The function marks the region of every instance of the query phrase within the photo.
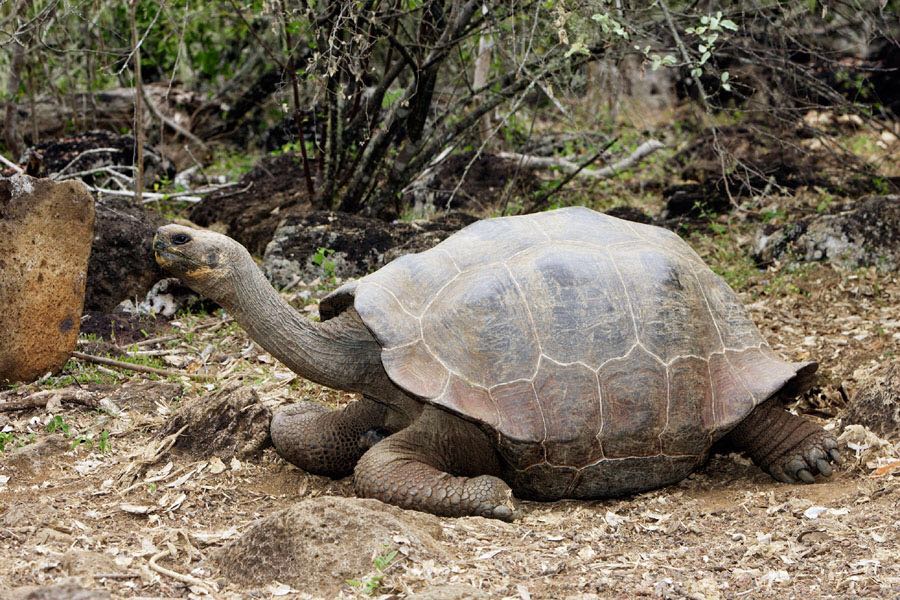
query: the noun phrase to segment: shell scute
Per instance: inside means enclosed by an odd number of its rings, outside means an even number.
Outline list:
[[[443,391],[450,375],[449,371],[438,361],[421,340],[411,344],[394,348],[387,348],[382,351],[382,361],[389,376],[395,381],[402,381],[405,388],[413,394],[426,398],[434,398],[439,396]]]
[[[439,291],[459,273],[453,259],[446,252],[424,252],[426,253],[403,255],[366,278],[366,282],[377,284],[386,289],[390,289],[401,304],[404,310],[415,316],[421,316],[428,303]]]
[[[634,317],[634,325],[641,343],[651,352],[667,363],[679,356],[698,355],[704,357],[713,351],[722,351],[722,344],[698,281],[694,275],[690,264],[676,256],[666,254],[658,248],[642,244],[613,250],[612,256],[622,276]]]
[[[540,246],[509,261],[510,271],[522,290],[527,290],[528,304],[535,323],[541,324],[537,330],[543,354],[560,363],[582,362],[596,368],[609,358],[624,355],[635,342],[634,331],[629,313],[626,293],[618,278],[612,261],[604,251],[560,243],[552,246]]]
[[[447,367],[465,379],[483,387],[518,379],[530,379],[536,369],[540,353],[540,346],[526,301],[506,268],[498,263],[475,271],[461,274],[442,290],[422,317],[422,330],[424,338]]]
[[[611,360],[598,371],[603,409],[603,426],[600,436],[605,457],[618,458],[655,455],[661,451],[659,439],[666,422],[668,398],[666,367],[638,345],[623,358]]]
[[[520,380],[494,387],[490,391],[490,396],[493,400],[500,415],[500,428],[505,436],[516,442],[522,442],[530,444],[541,444],[546,438],[546,424],[541,407],[534,389],[533,383],[529,380]]]
[[[670,400],[665,429],[660,437],[663,452],[669,455],[688,455],[697,453],[697,449],[705,446],[715,425],[711,412],[707,408],[712,404],[712,390],[710,384],[708,361],[695,357],[677,358],[667,369],[669,387],[668,392]]]
[[[528,216],[515,216],[478,221],[461,230],[435,247],[452,256],[457,267],[463,271],[492,262],[503,261],[523,250],[547,241],[547,237]]]
[[[602,450],[597,435],[601,429],[603,419],[597,377],[593,371],[580,364],[561,365],[548,360],[542,360],[534,382],[534,388],[546,422],[547,437],[544,443],[548,463],[559,465],[584,465],[602,457]]]
[[[583,207],[574,207],[565,211],[550,211],[532,216],[540,228],[552,241],[575,242],[593,245],[602,248],[615,244],[640,240],[628,222],[604,215]]]
[[[471,384],[451,373],[449,382],[440,395],[434,398],[434,402],[496,428],[500,423],[500,415],[494,402],[491,398],[489,390]]]

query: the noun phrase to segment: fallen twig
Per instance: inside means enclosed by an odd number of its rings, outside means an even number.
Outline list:
[[[151,569],[159,573],[186,584],[195,586],[199,586],[209,591],[218,592],[218,585],[212,581],[206,581],[190,575],[182,574],[158,565],[157,561],[171,554],[169,550],[163,550],[149,559],[149,565]]]
[[[0,163],[2,163],[8,167],[14,169],[18,174],[23,174],[25,170],[18,165],[6,158],[0,153]]]
[[[567,173],[574,173],[580,176],[598,179],[608,178],[614,176],[620,172],[633,166],[651,154],[665,146],[662,142],[652,139],[641,144],[629,155],[611,165],[598,169],[585,169],[583,164],[579,164],[560,157],[544,157],[508,152],[499,152],[499,157],[518,161],[520,166],[524,168],[558,168]]]
[[[95,148],[86,150],[80,153],[61,169],[57,172],[50,174],[49,179],[58,180],[66,171],[82,158],[87,155],[101,153],[119,153],[120,149],[108,147],[103,147],[101,148]]]
[[[29,395],[19,400],[0,402],[0,412],[5,412],[32,409],[45,407],[49,402],[55,398],[61,401],[73,402],[85,406],[93,408],[99,406],[100,394],[76,388],[71,388],[67,389],[43,390]]]
[[[204,188],[182,192],[166,193],[144,192],[142,195],[142,202],[146,203],[161,200],[166,200],[175,199],[186,202],[195,203],[202,201],[202,196],[198,195],[211,193],[225,188],[232,187],[237,184],[230,183],[219,185],[211,186]],[[128,190],[113,190],[105,188],[100,188],[88,186],[90,190],[94,192],[113,196],[130,197],[136,197],[135,192]]]
[[[76,351],[72,353],[72,357],[92,363],[115,367],[140,372],[155,374],[164,376],[185,377],[206,382],[214,378],[212,376],[193,374],[181,371],[176,371],[135,364],[103,357],[96,356]]]

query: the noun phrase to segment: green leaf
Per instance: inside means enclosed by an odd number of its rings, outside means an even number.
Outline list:
[[[739,28],[733,21],[726,19],[720,22],[721,27],[728,29],[732,31],[737,31]]]
[[[700,65],[705,65],[708,60],[711,56],[711,52],[707,51],[702,54],[700,61]]]
[[[725,71],[721,73],[721,80],[723,84],[728,82],[728,81],[730,77],[730,73],[727,71]]]
[[[705,45],[703,44],[699,44],[698,46],[698,50],[702,53],[706,52],[710,49]]]
[[[727,91],[731,91],[732,89],[729,83],[724,83],[721,85],[722,89],[723,89]]]

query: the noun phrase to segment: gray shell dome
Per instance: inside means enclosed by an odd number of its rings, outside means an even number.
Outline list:
[[[490,426],[497,432],[501,452],[522,470],[537,463],[579,468],[609,459],[698,457],[761,402],[815,370],[815,363],[788,364],[772,351],[748,317],[736,294],[676,234],[658,227],[625,221],[578,206],[529,215],[482,220],[465,228],[428,251],[399,258],[378,271],[335,290],[320,306],[324,320],[353,305],[383,348],[382,361],[389,376],[400,387],[430,403]]]

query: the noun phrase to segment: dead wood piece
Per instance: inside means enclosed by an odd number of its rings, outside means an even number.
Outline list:
[[[560,157],[547,157],[528,155],[511,152],[500,152],[499,157],[519,161],[520,167],[533,169],[548,168],[557,168],[568,173],[576,173],[580,176],[598,179],[609,178],[635,165],[648,156],[666,146],[661,142],[652,138],[638,146],[631,154],[611,165],[598,169],[588,169],[577,163]]]
[[[24,173],[24,169],[15,163],[6,158],[0,153],[0,163],[8,167],[13,169],[15,171],[20,174]]]
[[[206,381],[214,379],[212,376],[195,374],[184,372],[145,366],[87,354],[75,351],[77,352],[72,352],[72,357],[92,363],[110,366],[139,372],[155,374],[164,376],[185,377],[201,381]]]
[[[37,392],[19,400],[12,400],[0,403],[0,412],[6,412],[45,407],[54,398],[60,401],[71,402],[85,406],[95,408],[99,406],[102,395],[98,393],[75,388],[68,389],[46,390]]]
[[[149,567],[154,571],[183,583],[193,586],[198,586],[213,592],[218,592],[218,585],[213,581],[205,581],[190,575],[179,573],[161,566],[156,561],[170,555],[170,550],[165,550],[156,554],[149,559]]]

